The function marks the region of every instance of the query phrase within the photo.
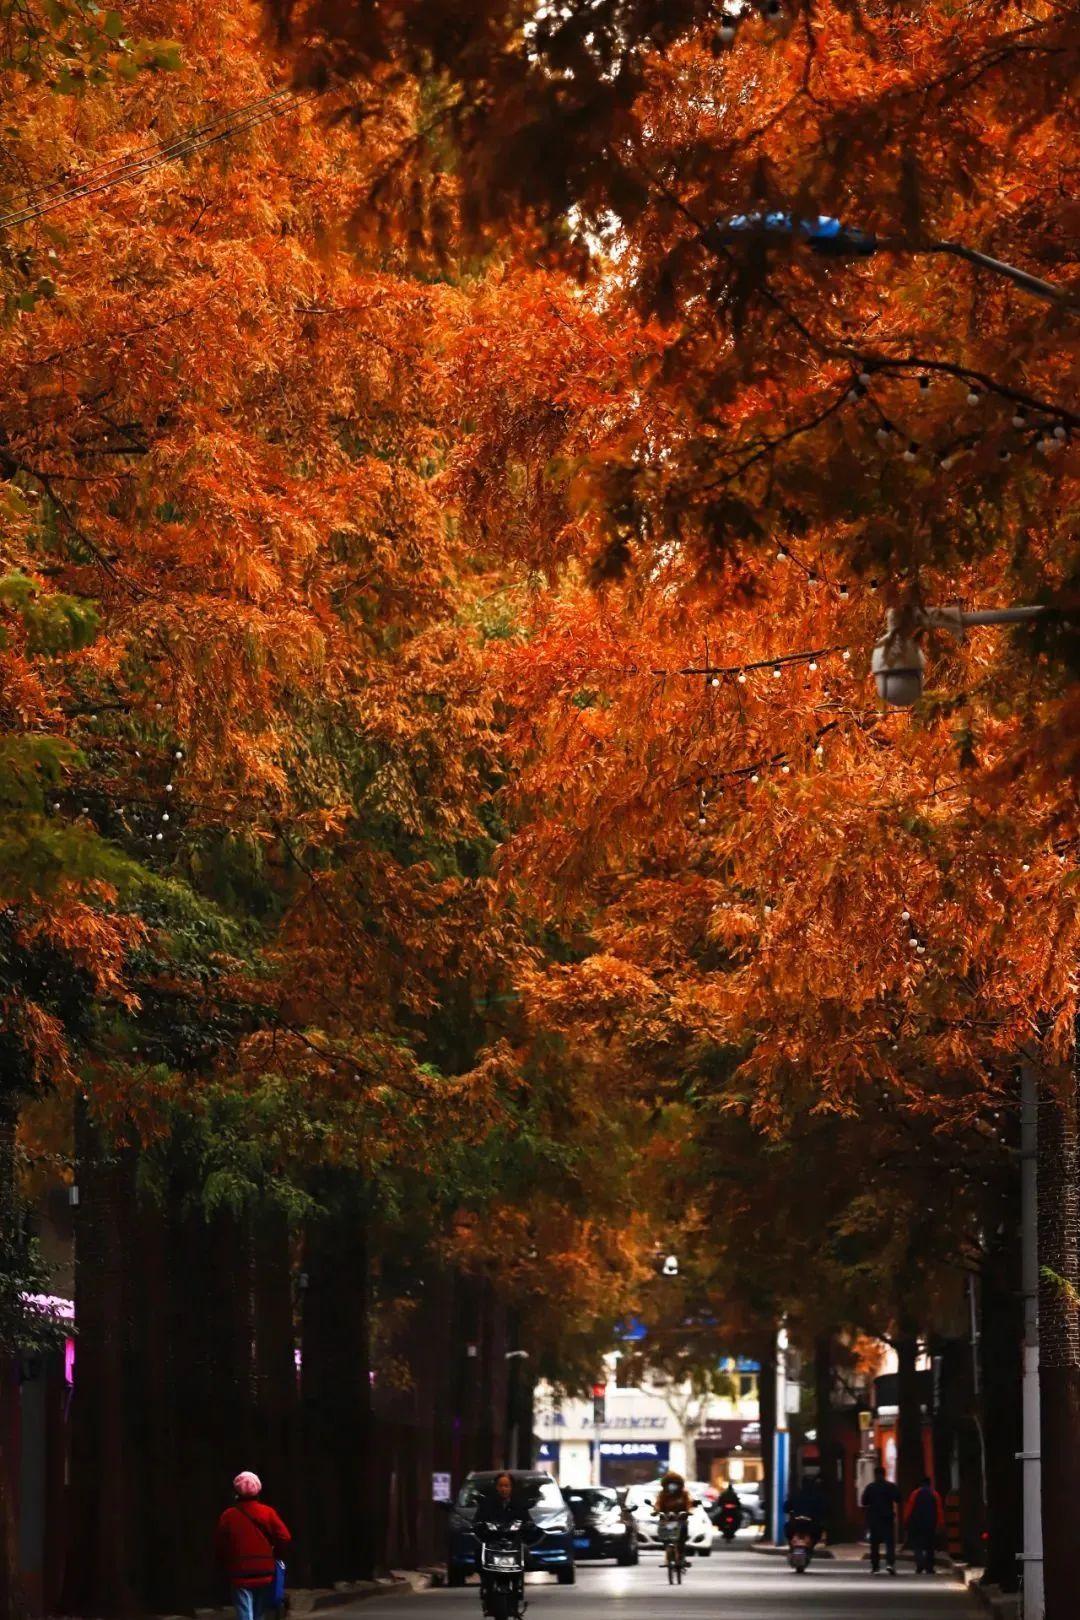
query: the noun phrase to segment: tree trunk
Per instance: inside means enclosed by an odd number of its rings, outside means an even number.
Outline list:
[[[19,1571],[18,1534],[19,1404],[20,1400],[18,1359],[12,1348],[0,1343],[0,1620],[18,1620],[25,1610]],[[5,1099],[0,1105],[0,1271],[17,1271],[18,1207],[15,1144],[18,1113],[14,1103]]]
[[[254,1230],[255,1397],[256,1425],[253,1464],[294,1537],[289,1560],[293,1584],[302,1585],[308,1581],[307,1521],[304,1496],[290,1232],[286,1214],[276,1207],[257,1213]]]
[[[759,1414],[761,1449],[763,1469],[763,1489],[766,1508],[766,1539],[776,1542],[782,1527],[774,1523],[772,1499],[773,1477],[773,1455],[776,1425],[776,1352],[775,1335],[762,1339],[757,1358],[760,1364],[759,1383]]]
[[[986,1490],[986,1580],[1009,1593],[1019,1588],[1019,1556],[1023,1540],[1022,1476],[1017,1456],[1023,1449],[1021,1390],[1024,1317],[1020,1288],[1018,1244],[1014,1241],[1019,1212],[1013,1212],[1000,1238],[994,1237],[983,1258],[980,1292],[980,1363],[982,1390],[979,1404],[977,1437],[985,1450]],[[965,1512],[965,1543],[969,1531]]]
[[[367,1239],[363,1192],[348,1176],[328,1177],[323,1188],[325,1212],[309,1222],[305,1255],[302,1392],[312,1575],[317,1584],[372,1575],[375,1564],[372,1542],[373,1478],[380,1466],[372,1453]]]
[[[834,1362],[833,1336],[825,1333],[815,1340],[815,1370],[816,1426],[820,1465],[820,1476],[826,1508],[825,1527],[829,1541],[842,1540],[845,1530],[843,1492],[843,1450],[837,1439],[835,1414],[833,1408]]]
[[[177,1308],[173,1227],[165,1210],[151,1197],[138,1199],[136,1228],[132,1235],[131,1269],[138,1297],[135,1342],[128,1387],[131,1430],[140,1433],[138,1499],[140,1510],[140,1596],[151,1612],[168,1613],[175,1608],[190,1556],[182,1531],[181,1493],[183,1486],[178,1446],[178,1424],[191,1425],[194,1414],[177,1411],[173,1360],[184,1351],[189,1327],[185,1313]]]
[[[897,1387],[898,1391],[897,1452],[898,1486],[905,1501],[910,1493],[918,1487],[926,1472],[923,1444],[923,1424],[917,1363],[918,1355],[918,1337],[914,1330],[901,1328],[895,1340],[898,1363]]]
[[[1046,1620],[1072,1620],[1080,1588],[1080,1540],[1076,1525],[1076,1509],[1080,1496],[1080,1196],[1080,1149],[1077,1088],[1080,1071],[1075,1062],[1069,1085],[1059,1094],[1044,1085],[1038,1132],[1039,1320],[1039,1373],[1041,1412],[1043,1539]]]
[[[79,1332],[71,1416],[71,1508],[69,1550],[62,1601],[64,1611],[84,1616],[125,1616],[138,1608],[130,1577],[132,1496],[126,1440],[124,1272],[127,1234],[120,1228],[124,1178],[118,1162],[110,1154],[82,1099],[76,1105],[75,1137],[80,1200],[76,1222],[75,1305]]]

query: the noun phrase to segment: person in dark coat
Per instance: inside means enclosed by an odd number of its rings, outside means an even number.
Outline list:
[[[260,1620],[268,1608],[276,1575],[276,1562],[291,1542],[291,1533],[274,1509],[260,1500],[262,1485],[257,1475],[243,1471],[233,1480],[234,1502],[220,1517],[215,1538],[215,1549],[218,1561],[230,1583],[237,1620]]]
[[[909,1497],[905,1512],[907,1539],[914,1553],[916,1573],[934,1573],[936,1544],[938,1533],[944,1521],[943,1504],[929,1476],[925,1476],[921,1484]]]
[[[870,1542],[872,1571],[877,1574],[880,1569],[880,1552],[884,1544],[886,1565],[889,1575],[896,1576],[896,1519],[901,1500],[898,1487],[887,1479],[885,1468],[879,1465],[875,1470],[874,1480],[864,1490],[861,1500]]]

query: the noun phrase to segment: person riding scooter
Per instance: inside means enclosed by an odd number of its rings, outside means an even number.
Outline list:
[[[790,1540],[790,1527],[794,1521],[800,1519],[808,1522],[811,1528],[812,1542],[815,1549],[823,1533],[826,1508],[825,1500],[820,1481],[816,1475],[808,1475],[796,1490],[789,1495],[784,1504],[788,1522],[785,1531],[786,1538]]]
[[[743,1507],[741,1501],[732,1484],[729,1482],[717,1501],[712,1515],[713,1521],[721,1531],[727,1541],[731,1541],[741,1526],[743,1517]]]

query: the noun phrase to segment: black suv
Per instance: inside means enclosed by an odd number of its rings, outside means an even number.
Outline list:
[[[635,1520],[614,1488],[603,1486],[563,1488],[574,1522],[574,1549],[576,1557],[584,1559],[601,1559],[614,1558],[622,1566],[636,1565],[639,1559],[638,1536]]]

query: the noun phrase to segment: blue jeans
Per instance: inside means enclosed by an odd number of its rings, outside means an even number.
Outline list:
[[[272,1589],[269,1585],[261,1587],[251,1587],[237,1586],[233,1588],[233,1600],[235,1608],[236,1620],[262,1620],[267,1608]]]

